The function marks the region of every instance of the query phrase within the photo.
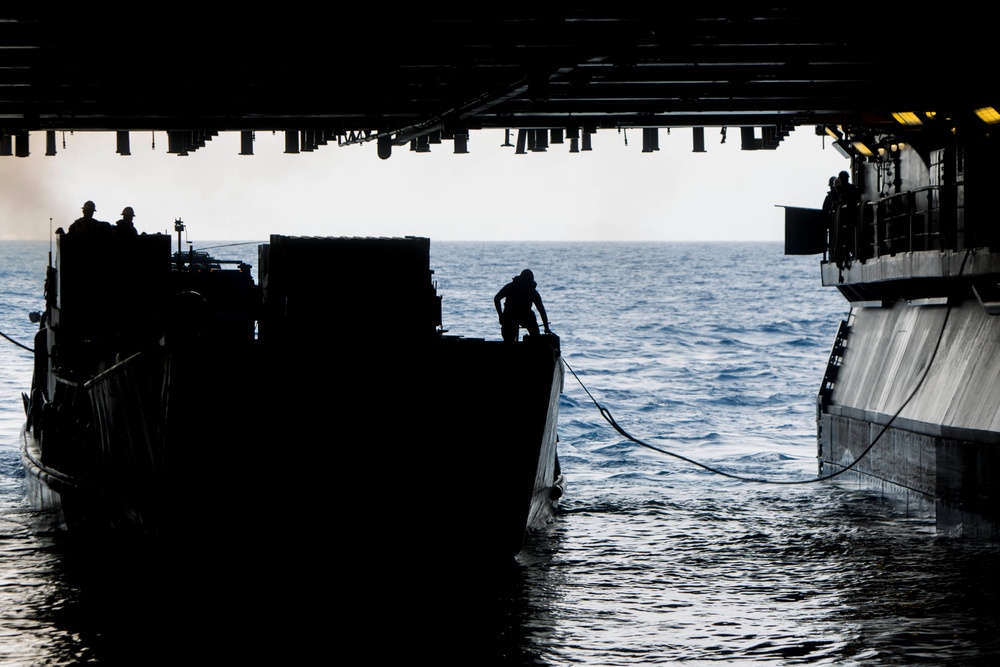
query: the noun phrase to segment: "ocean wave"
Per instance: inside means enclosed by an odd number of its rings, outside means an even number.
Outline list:
[[[771,462],[793,460],[795,458],[778,452],[757,452],[759,453],[748,454],[739,456],[736,460],[743,462]]]

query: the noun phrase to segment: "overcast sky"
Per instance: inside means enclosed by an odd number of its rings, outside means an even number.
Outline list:
[[[184,219],[190,240],[264,240],[272,233],[299,235],[425,236],[437,240],[782,240],[784,211],[776,205],[820,207],[829,177],[848,167],[848,162],[808,126],[795,129],[775,150],[741,151],[739,127],[730,128],[724,145],[719,128],[705,128],[707,153],[693,153],[690,129],[660,130],[659,152],[642,153],[642,131],[598,130],[590,152],[569,153],[569,143],[550,146],[547,152],[516,155],[513,148],[502,148],[504,131],[473,131],[468,154],[453,154],[451,141],[432,146],[431,153],[416,153],[397,146],[389,160],[379,160],[374,143],[346,146],[329,144],[313,152],[285,155],[283,133],[257,132],[253,156],[241,156],[239,133],[223,133],[187,156],[168,155],[166,133],[132,132],[130,157],[117,155],[115,133],[57,133],[57,155],[46,157],[44,132],[32,133],[29,158],[0,157],[0,239],[47,239],[51,229],[70,226],[87,199],[96,202],[98,219],[117,221],[124,206],[133,206],[139,231],[173,233],[174,219]]]

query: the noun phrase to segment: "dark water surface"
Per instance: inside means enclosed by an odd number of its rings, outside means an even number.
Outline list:
[[[150,553],[135,545],[75,545],[50,532],[24,502],[16,445],[23,412],[19,399],[30,378],[30,355],[0,339],[0,665],[231,663],[309,664],[618,665],[682,663],[688,665],[992,665],[1000,654],[1000,550],[934,534],[929,520],[844,483],[767,484],[727,478],[627,440],[603,419],[593,400],[605,407],[623,428],[641,441],[735,475],[786,483],[816,477],[815,396],[837,325],[848,307],[840,295],[819,286],[817,257],[783,257],[780,244],[432,243],[432,262],[450,334],[499,339],[492,294],[522,268],[532,268],[569,365],[560,416],[560,458],[569,483],[561,515],[543,532],[531,536],[518,560],[498,569],[468,562],[461,553],[416,554],[402,542],[395,553],[377,553],[337,527],[344,506],[331,502],[329,522],[306,534],[271,524],[223,553],[194,543],[167,553]],[[0,244],[0,331],[30,345],[34,329],[25,314],[40,307],[47,243]],[[264,494],[294,515],[294,486],[306,481],[285,463],[277,443],[272,475],[251,482],[250,493]],[[254,245],[216,249],[256,264]],[[448,531],[427,515],[428,531]]]

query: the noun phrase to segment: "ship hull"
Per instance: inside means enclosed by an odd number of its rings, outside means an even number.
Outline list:
[[[821,391],[818,429],[820,472],[879,492],[898,501],[905,510],[932,518],[939,533],[966,536],[996,543],[1000,535],[1000,396],[995,389],[1000,378],[1000,355],[995,354],[1000,337],[1000,319],[988,313],[975,298],[955,298],[921,302],[900,300],[873,307],[853,307],[833,356],[826,389]]]

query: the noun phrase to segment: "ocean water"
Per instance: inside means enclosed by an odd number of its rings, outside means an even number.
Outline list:
[[[995,582],[1000,552],[984,545],[936,536],[926,517],[909,515],[888,500],[838,481],[816,482],[815,397],[834,335],[848,305],[837,292],[820,286],[818,257],[783,257],[781,243],[468,243],[431,241],[432,263],[449,334],[500,339],[492,295],[523,268],[532,268],[568,367],[558,430],[560,459],[569,483],[561,512],[546,530],[531,535],[479,628],[486,639],[471,648],[448,630],[460,609],[442,609],[429,599],[421,612],[438,630],[412,646],[414,661],[435,664],[601,666],[679,663],[690,665],[986,665],[1000,657],[1000,586]],[[98,568],[51,532],[25,503],[16,446],[23,415],[20,393],[29,386],[31,357],[4,337],[0,349],[0,665],[168,664],[254,649],[255,635],[298,644],[306,633],[328,645],[329,664],[378,664],[381,648],[396,641],[397,628],[382,617],[371,619],[373,637],[346,636],[338,619],[354,610],[336,607],[336,595],[296,607],[259,605],[243,633],[220,633],[217,624],[247,600],[267,599],[266,592],[294,577],[305,588],[332,575],[322,564],[261,573],[225,606],[204,610],[212,576],[160,585],[147,575],[137,596],[132,578],[144,563],[104,553]],[[30,347],[35,329],[27,314],[40,308],[48,243],[0,243],[0,332]],[[256,244],[198,243],[218,256],[256,262]],[[286,471],[260,483],[280,504]],[[378,590],[377,581],[354,580],[339,571],[334,576],[357,591]],[[171,615],[154,614],[169,587]],[[307,539],[331,539],[325,528]],[[288,617],[310,619],[293,629]],[[613,429],[607,415],[635,440]]]

